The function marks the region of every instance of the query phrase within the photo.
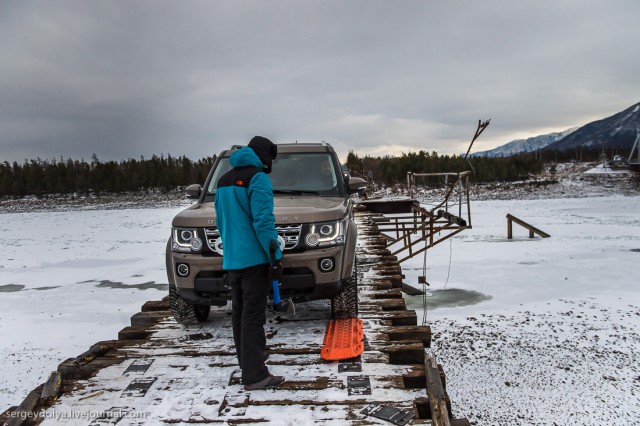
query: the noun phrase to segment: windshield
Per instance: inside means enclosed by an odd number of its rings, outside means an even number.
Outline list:
[[[327,153],[280,153],[273,162],[271,175],[269,174],[275,194],[282,193],[310,193],[325,196],[340,196],[337,173],[331,155]],[[225,173],[230,170],[229,157],[224,157],[219,160],[207,190],[208,195],[214,193],[219,179]]]

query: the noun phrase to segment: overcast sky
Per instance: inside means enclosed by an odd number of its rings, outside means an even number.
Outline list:
[[[382,155],[421,150],[451,154],[464,153],[479,119],[491,119],[491,123],[472,151],[490,149],[515,139],[559,131],[612,115],[640,101],[640,1],[543,0],[529,1],[378,1],[214,1],[59,1],[1,0],[0,5],[0,161],[61,158],[89,159],[94,152],[102,160],[118,160],[156,154],[186,155],[194,159],[212,155],[235,143],[247,143],[251,136],[261,134],[277,143],[329,141],[344,160],[349,149],[360,155]]]

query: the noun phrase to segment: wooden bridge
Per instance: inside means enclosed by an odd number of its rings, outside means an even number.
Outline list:
[[[295,317],[269,312],[267,319],[267,348],[270,354],[267,364],[272,373],[285,376],[287,380],[280,388],[247,392],[242,387],[234,349],[230,321],[230,307],[213,309],[206,323],[186,328],[176,323],[171,316],[167,300],[148,302],[131,319],[131,325],[120,331],[117,340],[98,342],[83,355],[64,361],[45,383],[32,391],[19,407],[14,407],[0,415],[0,421],[10,426],[38,424],[90,425],[197,424],[237,424],[244,423],[356,425],[383,424],[425,424],[463,426],[470,423],[465,419],[454,419],[446,390],[443,370],[430,349],[431,327],[417,325],[416,311],[407,310],[401,293],[402,273],[396,257],[391,254],[370,212],[359,211],[356,218],[359,231],[357,264],[360,317],[364,322],[365,350],[360,357],[341,362],[325,362],[319,356],[330,309],[328,301],[310,302],[300,306]]]

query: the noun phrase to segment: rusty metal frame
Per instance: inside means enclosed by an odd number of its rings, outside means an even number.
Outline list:
[[[453,205],[444,200],[431,209],[426,209],[420,206],[417,201],[412,204],[408,214],[385,215],[386,222],[378,222],[378,229],[386,236],[388,247],[398,243],[402,243],[401,247],[391,253],[397,257],[400,263],[452,237],[462,231],[471,227],[471,213],[469,199],[469,178],[472,172],[466,171],[461,173],[427,173],[423,174],[413,173],[408,174],[409,191],[412,196],[416,176],[456,176],[452,186],[460,185],[461,189],[460,196],[456,203],[458,207],[458,215],[449,214],[449,207]],[[466,203],[466,218],[462,217],[462,207]]]
[[[375,208],[378,213],[384,214],[384,221],[378,221],[378,230],[387,238],[387,248],[402,241],[402,246],[391,253],[399,258],[397,262],[401,263],[452,237],[466,229],[471,228],[471,212],[469,196],[469,181],[472,171],[460,171],[456,173],[407,173],[407,188],[409,199],[391,201],[379,203]],[[441,202],[431,209],[424,209],[414,198],[415,177],[444,177],[446,192]],[[479,121],[476,131],[463,158],[463,165],[468,162],[468,156],[475,141],[490,124],[490,120]],[[459,186],[459,194],[457,202],[449,203],[452,193]],[[458,209],[457,216],[449,212],[449,206],[457,205]],[[466,219],[463,218],[462,209],[466,203]],[[407,212],[402,210],[406,207],[407,201],[412,201]],[[449,185],[450,176],[456,179]],[[417,244],[424,244],[416,249]],[[374,206],[369,203],[369,209]]]

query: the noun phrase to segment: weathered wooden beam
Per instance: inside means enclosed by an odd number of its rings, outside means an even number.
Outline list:
[[[111,358],[99,357],[86,364],[79,364],[75,363],[73,358],[65,360],[58,366],[57,371],[61,374],[62,380],[82,380],[87,379],[95,375],[100,370],[122,362],[127,358]]]
[[[143,340],[148,338],[153,332],[146,328],[136,327],[127,326],[118,332],[118,340]]]
[[[434,353],[424,350],[424,357],[425,373],[427,385],[427,396],[428,396],[432,422],[434,426],[450,426],[449,416],[449,412],[447,408],[445,392],[441,382],[440,374]]]
[[[386,329],[381,332],[387,333],[390,341],[405,340],[419,340],[423,343],[424,347],[430,347],[432,334],[430,326],[421,326],[414,325],[410,326],[397,326]]]
[[[383,348],[378,348],[379,350],[388,354],[390,364],[414,364],[424,362],[424,346],[419,342],[407,344],[391,346],[385,349]]]
[[[424,291],[414,287],[410,285],[403,282],[401,287],[401,291],[409,295],[413,296],[420,295],[424,295]]]
[[[135,314],[131,317],[131,327],[147,327],[155,325],[170,316],[170,312],[164,311],[159,311],[157,312],[151,311],[147,312],[139,312]]]
[[[56,400],[59,396],[62,384],[62,375],[57,371],[53,371],[45,383],[40,397],[43,403],[49,404]]]
[[[387,290],[395,288],[392,282],[392,281],[386,278],[382,278],[380,279],[376,279],[375,281],[369,280],[368,281],[359,283],[358,287],[364,286],[362,287],[370,286],[375,288],[379,290]]]
[[[380,299],[402,299],[403,297],[402,292],[398,289],[391,289],[387,290],[377,290],[371,294],[371,298],[372,297],[377,300]]]
[[[368,306],[372,306],[379,307],[383,311],[400,311],[406,309],[406,304],[403,298],[396,299],[382,299],[366,301],[361,301],[360,306],[365,309]]]
[[[82,365],[90,362],[97,357],[102,356],[110,350],[114,349],[115,345],[110,344],[106,344],[96,343],[90,347],[90,349],[81,354],[74,359],[73,358],[73,363],[77,365]]]
[[[417,326],[417,316],[416,311],[400,310],[398,311],[381,311],[378,313],[374,312],[367,315],[367,319],[378,319],[385,320],[389,321],[391,325],[396,326],[410,325]]]
[[[426,389],[426,380],[425,373],[423,368],[415,368],[407,372],[402,375],[403,383],[405,389]]]
[[[20,405],[11,413],[9,413],[8,417],[3,426],[20,426],[24,424],[28,424],[33,422],[37,413],[34,410],[39,400],[42,389],[42,386],[39,387],[30,392]]]
[[[145,302],[141,308],[142,313],[143,312],[158,311],[170,311],[170,304],[169,300],[162,300],[160,301],[149,301]]]

